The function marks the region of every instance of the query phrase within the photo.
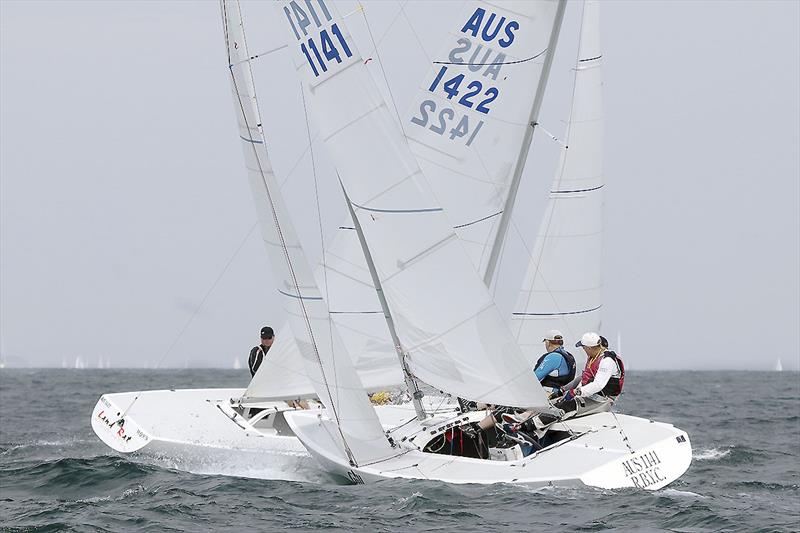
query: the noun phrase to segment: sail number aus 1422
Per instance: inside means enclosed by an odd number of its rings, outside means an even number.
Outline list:
[[[466,146],[470,146],[476,136],[484,124],[482,120],[477,123],[474,128],[470,128],[469,115],[465,113],[459,117],[454,109],[447,107],[441,108],[436,114],[437,106],[433,100],[426,100],[420,103],[419,114],[412,117],[411,122],[416,125],[427,128],[436,134],[443,135],[447,132],[450,140],[466,137]]]
[[[495,87],[489,87],[484,92],[482,82],[478,80],[473,80],[466,86],[465,90],[457,101],[459,104],[469,108],[473,108],[480,113],[488,114],[490,110],[489,105],[492,102],[499,96],[499,90]],[[447,99],[452,99],[458,96],[460,91],[460,87],[465,78],[465,74],[461,73],[443,82],[442,81],[448,69],[448,66],[442,66],[430,86],[428,91],[435,93],[440,86],[446,95]]]

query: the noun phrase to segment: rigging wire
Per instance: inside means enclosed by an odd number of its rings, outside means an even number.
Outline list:
[[[243,248],[245,244],[249,239],[251,235],[258,225],[258,220],[250,228],[247,233],[226,263],[222,270],[208,289],[205,294],[175,338],[159,359],[154,368],[158,368],[178,343],[194,320],[203,306],[226,273],[235,259]],[[138,399],[142,391],[139,391],[131,402],[122,413],[118,420],[122,420],[130,409]]]

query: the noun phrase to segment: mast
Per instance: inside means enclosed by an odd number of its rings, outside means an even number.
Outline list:
[[[566,6],[566,0],[559,0],[556,14],[548,45],[548,49],[542,69],[543,71],[539,81],[529,119],[530,128],[527,129],[515,167],[513,176],[491,252],[483,279],[486,286],[490,288],[499,258],[500,252],[504,242],[522,175],[531,146],[534,130],[537,122],[555,51]]]
[[[421,401],[423,394],[411,373],[406,362],[406,356],[399,339],[392,316],[381,285],[370,250],[367,245],[360,222],[354,211],[349,197],[343,185],[340,181],[345,200],[357,234],[382,310],[400,363],[407,389],[412,395],[412,400],[418,420],[423,421],[427,416]]]

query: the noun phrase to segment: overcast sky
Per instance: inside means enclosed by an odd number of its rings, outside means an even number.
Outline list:
[[[102,359],[114,366],[231,366],[237,356],[243,361],[263,324],[281,325],[283,315],[259,236],[236,130],[217,2],[14,2],[0,1],[0,107],[0,357],[9,366],[72,366],[78,356],[90,367]],[[771,369],[780,357],[785,369],[798,369],[800,316],[800,2],[622,2],[601,2],[606,114],[605,334],[614,342],[620,332],[627,365],[634,369],[725,368]],[[274,53],[256,63],[256,76],[274,164],[310,257],[321,255],[312,176],[299,86],[285,53]],[[460,2],[386,2],[367,3],[366,12],[398,107],[404,111],[428,66],[425,58],[440,48],[441,27],[449,28]],[[521,238],[531,246],[557,160],[558,145],[539,133],[521,191],[515,226],[501,274],[512,283],[524,273]],[[556,135],[564,132],[581,5],[569,5],[540,122]],[[268,4],[244,4],[250,52],[272,49],[284,38]],[[313,145],[324,196],[339,197],[322,144]],[[326,205],[322,222],[329,238],[345,214],[342,205]],[[363,22],[353,18],[352,30],[363,55],[371,56]],[[500,308],[510,312],[516,288],[510,285],[497,294]],[[347,0],[339,9],[348,13],[356,4]]]

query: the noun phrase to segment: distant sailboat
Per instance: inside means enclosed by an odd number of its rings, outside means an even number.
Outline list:
[[[779,372],[783,371],[781,359],[779,357],[776,362],[774,367],[774,371]]]
[[[74,363],[74,368],[77,369],[84,369],[85,365],[81,357],[77,356]]]
[[[234,360],[233,365],[233,369],[238,370],[242,368],[241,363],[238,357],[237,356]]]

